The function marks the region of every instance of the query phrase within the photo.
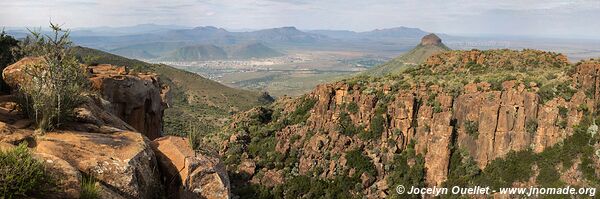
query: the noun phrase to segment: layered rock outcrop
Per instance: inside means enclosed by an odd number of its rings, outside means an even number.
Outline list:
[[[151,139],[159,138],[162,134],[162,119],[164,111],[168,106],[169,100],[169,90],[168,86],[161,84],[160,79],[157,74],[151,74],[129,73],[124,66],[119,67],[105,64],[94,66],[87,66],[88,74],[92,89],[100,93],[101,97],[96,104],[100,107],[111,112],[139,132]],[[25,72],[25,68],[41,64],[44,59],[32,57],[27,57],[5,68],[3,73],[3,77],[8,85],[14,89],[18,88],[18,84],[28,78]]]
[[[92,88],[100,92],[103,98],[110,102],[107,108],[137,130],[145,135],[152,140],[162,136],[162,120],[164,111],[168,106],[168,93],[169,88],[161,84],[158,76],[154,74],[129,74],[125,68],[102,64],[97,66],[88,67],[91,74],[90,78]]]
[[[217,199],[221,198],[225,199],[230,198],[230,191],[228,174],[222,162],[217,158],[203,154],[190,148],[186,138],[171,136],[167,136],[154,140],[151,144],[157,154],[161,170],[164,174],[163,179],[166,186],[169,198],[212,198]]]
[[[600,82],[597,78],[600,64],[591,61],[571,66],[563,55],[533,50],[515,51],[506,50],[490,51],[454,51],[434,55],[421,67],[421,71],[407,72],[397,79],[351,80],[317,86],[314,91],[299,99],[286,99],[278,101],[273,110],[286,117],[296,116],[307,100],[315,100],[314,104],[307,113],[307,120],[297,124],[287,125],[274,133],[276,151],[284,156],[297,156],[298,164],[282,171],[297,171],[299,175],[309,175],[332,179],[350,169],[344,154],[358,148],[368,157],[375,167],[376,175],[374,181],[364,180],[363,194],[369,197],[383,197],[390,193],[386,180],[391,172],[387,167],[392,163],[393,157],[406,149],[414,141],[415,152],[424,156],[425,181],[428,186],[440,186],[447,179],[452,148],[463,149],[473,158],[480,169],[484,169],[495,159],[503,157],[511,151],[531,150],[538,153],[558,143],[573,134],[573,126],[579,124],[585,114],[596,111]],[[504,71],[523,71],[545,67],[549,70],[564,71],[564,76],[553,77],[559,80],[541,86],[533,81],[517,81],[515,77],[493,79],[485,71],[490,70],[500,74]],[[248,137],[247,132],[238,130],[243,121],[235,121],[231,129],[236,129],[225,145],[250,143],[251,137],[241,140],[236,138]],[[442,76],[466,76],[472,74],[483,74],[475,81],[466,78],[459,88],[450,88],[453,80]],[[373,132],[374,124],[383,126],[383,131],[373,139],[360,136]],[[348,115],[356,133],[347,133],[348,125],[342,115]],[[233,170],[248,173],[246,164],[240,164]],[[256,163],[264,157],[254,157]],[[377,122],[379,116],[383,117],[383,122]],[[479,78],[488,78],[493,81],[480,80]],[[224,154],[231,149],[224,147]],[[242,154],[242,158],[253,155]]]
[[[43,162],[51,175],[57,180],[57,192],[45,198],[79,198],[82,190],[82,180],[84,176],[98,182],[94,185],[102,198],[160,198],[169,197],[169,190],[185,190],[182,194],[172,198],[229,198],[230,189],[226,171],[217,156],[195,154],[183,138],[171,137],[159,139],[151,145],[150,139],[162,137],[162,123],[163,111],[168,105],[168,87],[163,87],[156,74],[130,74],[125,68],[108,65],[87,67],[92,88],[99,91],[101,95],[88,94],[82,104],[73,110],[75,115],[69,120],[64,122],[56,129],[43,133],[35,130],[33,123],[18,107],[17,98],[13,95],[0,95],[0,150],[8,150],[25,141],[35,157]],[[12,88],[18,88],[20,82],[27,78],[23,68],[43,62],[40,58],[26,58],[4,69],[4,77]],[[172,184],[165,183],[174,176],[182,175],[185,183],[173,188]],[[180,166],[172,170],[163,170],[167,165]],[[182,168],[188,169],[184,176],[179,173]]]

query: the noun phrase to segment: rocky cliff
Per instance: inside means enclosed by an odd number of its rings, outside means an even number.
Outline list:
[[[193,150],[185,138],[162,137],[162,123],[163,111],[168,105],[168,88],[163,86],[156,74],[145,74],[129,73],[126,68],[108,65],[84,66],[89,71],[88,75],[93,92],[85,96],[85,101],[75,109],[71,120],[63,122],[60,127],[48,132],[41,133],[34,129],[33,122],[22,113],[17,103],[20,99],[12,95],[0,95],[0,150],[9,150],[22,143],[27,143],[35,158],[44,163],[46,171],[57,181],[55,188],[43,198],[80,198],[85,183],[92,179],[100,198],[229,198],[229,183],[226,172],[217,156]],[[28,77],[24,69],[36,63],[44,63],[40,58],[26,58],[6,68],[3,73],[5,81],[13,88],[13,93],[18,92],[19,83]],[[175,173],[168,169],[174,165],[181,166],[176,160],[184,160],[187,170],[186,175]],[[186,184],[172,184],[174,178],[182,178]],[[169,192],[171,190],[182,190],[185,196]],[[171,139],[178,140],[176,144],[170,143]],[[172,151],[185,151],[185,153],[176,153]]]
[[[301,189],[295,180],[306,176],[318,182],[304,180],[312,186],[331,186],[328,181],[343,187],[339,179],[349,182],[346,193],[352,196],[364,195],[370,198],[394,196],[394,187],[403,181],[422,182],[424,186],[440,186],[456,181],[455,167],[468,168],[479,172],[461,181],[468,182],[478,179],[496,182],[491,176],[505,163],[500,163],[507,155],[525,153],[533,157],[550,149],[559,150],[554,146],[591,125],[598,106],[600,80],[596,79],[600,66],[595,60],[570,65],[563,55],[535,50],[495,50],[485,51],[473,50],[469,51],[450,51],[437,54],[427,59],[424,64],[408,69],[396,77],[378,78],[356,78],[319,86],[312,92],[297,99],[281,99],[272,107],[256,109],[238,116],[224,134],[228,139],[223,142],[222,153],[234,178],[234,189],[243,194],[265,192],[257,187],[267,181],[270,187],[280,187],[283,191],[272,190],[271,194],[290,197],[294,194],[315,194],[314,189]],[[591,164],[579,164],[579,168],[591,166],[592,175],[600,173],[598,156],[589,155]],[[574,186],[589,185],[595,181],[580,176]],[[588,149],[600,150],[597,140],[590,138]],[[541,161],[524,168],[533,171],[541,167]],[[568,175],[559,168],[555,173],[561,176]],[[519,184],[519,179],[509,183]],[[550,172],[558,168],[550,166]],[[471,160],[473,168],[467,166]],[[299,192],[289,192],[292,188]]]

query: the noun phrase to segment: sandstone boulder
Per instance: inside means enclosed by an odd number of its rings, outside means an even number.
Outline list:
[[[154,153],[149,146],[147,138],[138,133],[129,131],[118,132],[111,134],[103,134],[68,131],[50,132],[38,137],[35,149],[36,153],[43,153],[55,156],[67,162],[78,170],[96,178],[104,185],[114,192],[126,198],[155,198],[159,196],[161,189],[160,179],[156,159]]]
[[[163,88],[157,75],[153,74],[129,74],[123,67],[119,67],[108,65],[90,66],[91,78],[92,88],[100,92],[103,98],[110,102],[108,109],[113,113],[142,133],[151,139],[156,139],[162,135],[162,118],[164,109],[168,107],[167,94],[168,88]]]
[[[28,68],[40,66],[44,61],[44,59],[37,57],[26,57],[11,65],[6,67],[3,71],[2,75],[4,80],[13,90],[17,89],[20,83],[24,82],[24,80],[29,78],[25,71]]]
[[[0,142],[11,143],[9,144],[17,145],[22,142],[26,141],[30,144],[34,142],[34,140],[33,131],[29,130],[23,130],[15,128],[13,125],[5,123],[0,121]]]
[[[76,199],[80,197],[81,187],[81,179],[82,177],[79,171],[72,166],[67,162],[53,155],[48,154],[44,153],[34,153],[34,157],[42,161],[46,168],[49,172],[56,180],[57,192],[47,197],[48,198],[58,198],[56,199],[71,198]]]
[[[225,167],[219,159],[215,157],[199,153],[191,149],[186,138],[171,136],[166,136],[154,140],[151,145],[156,152],[159,162],[160,167],[164,177],[164,181],[167,186],[169,198],[205,198],[209,199],[218,198],[231,198],[229,179]]]
[[[163,111],[168,105],[169,93],[169,88],[161,84],[157,74],[137,74],[129,73],[126,68],[103,64],[104,65],[93,66],[88,68],[89,78],[93,89],[98,91],[102,94],[102,98],[106,99],[108,103],[102,103],[102,107],[117,116],[135,129],[149,138],[154,139],[162,135],[162,121]],[[43,62],[43,58],[31,57],[27,57],[7,67],[3,71],[3,77],[6,83],[13,89],[18,88],[18,85],[28,78],[24,72],[27,67],[38,67]],[[120,124],[113,124],[113,127],[129,130]],[[92,112],[96,113],[95,109],[91,108]],[[94,118],[102,120],[109,117],[102,118]],[[80,113],[81,109],[76,111]],[[87,119],[95,119],[93,118],[84,118]]]

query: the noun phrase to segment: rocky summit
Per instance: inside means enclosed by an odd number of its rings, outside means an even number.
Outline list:
[[[425,45],[423,46],[430,45],[438,45],[442,44],[442,40],[438,36],[433,33],[432,33],[425,36],[421,39],[421,41],[420,45]]]
[[[27,143],[35,159],[39,159],[56,181],[55,191],[46,194],[43,198],[80,198],[85,189],[91,189],[83,186],[91,179],[99,198],[230,198],[229,180],[223,165],[217,156],[192,150],[187,138],[173,137],[162,137],[162,122],[163,112],[169,105],[169,88],[162,83],[157,74],[129,72],[125,67],[102,64],[93,66],[82,65],[87,71],[88,80],[93,92],[86,95],[84,102],[74,110],[73,120],[63,122],[59,128],[42,133],[34,129],[33,121],[27,118],[19,109],[17,92],[21,82],[29,77],[26,69],[42,62],[42,58],[25,58],[5,68],[2,76],[15,93],[0,96],[0,149],[4,151],[12,149],[22,143]],[[181,190],[185,197],[173,192],[167,190]]]

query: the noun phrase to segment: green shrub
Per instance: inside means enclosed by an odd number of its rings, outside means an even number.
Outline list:
[[[349,114],[345,112],[341,112],[339,117],[338,130],[343,134],[348,136],[352,136],[356,134],[362,133],[364,131],[362,128],[358,127],[355,126],[351,119]]]
[[[188,143],[190,147],[194,150],[198,150],[200,148],[201,142],[201,138],[200,133],[198,130],[197,126],[191,123],[190,123],[188,127],[187,133]]]
[[[385,120],[383,116],[379,114],[378,114],[372,118],[370,122],[369,131],[364,132],[361,134],[361,138],[366,139],[375,139],[380,138],[385,129]]]
[[[400,154],[394,156],[393,162],[391,165],[389,177],[387,181],[390,186],[395,188],[396,185],[402,185],[406,187],[412,187],[410,186],[421,187],[425,187],[425,169],[424,165],[425,161],[422,155],[416,155],[414,148],[414,141],[411,141],[405,150]],[[399,195],[393,190],[389,198],[422,198],[418,195]],[[409,167],[409,161],[414,161],[413,165]]]
[[[19,49],[18,40],[9,35],[5,34],[3,29],[0,33],[0,77],[4,69],[4,68],[20,59],[21,55]],[[6,84],[2,78],[0,78],[0,91],[8,93],[10,90],[9,86]]]
[[[594,99],[595,95],[595,86],[594,86],[590,87],[591,88],[585,90],[586,97],[590,99]]]
[[[26,143],[23,143],[13,149],[6,151],[0,151],[0,198],[23,198],[35,196],[43,196],[44,194],[52,192],[51,188],[54,187],[54,180],[45,169],[43,163],[33,157],[29,151]]]
[[[568,123],[566,119],[558,119],[557,122],[557,126],[561,128],[561,129],[565,129],[567,127]]]
[[[559,106],[558,108],[559,110],[559,114],[562,118],[566,118],[568,116],[568,112],[569,110],[567,108],[563,106]]]
[[[527,131],[530,135],[534,135],[536,133],[538,126],[537,120],[533,119],[529,119],[526,123],[526,133]]]
[[[472,185],[472,180],[481,172],[474,159],[470,156],[466,150],[461,149],[457,148],[457,144],[454,144],[451,149],[451,154],[449,162],[448,178],[444,184],[445,187],[450,187],[457,186],[466,187]]]
[[[293,111],[289,117],[289,119],[288,124],[292,125],[294,124],[298,124],[304,122],[308,119],[310,115],[309,111],[313,108],[317,101],[316,99],[312,99],[304,97],[301,102],[302,103],[298,104],[294,112]]]
[[[345,157],[347,161],[347,165],[351,168],[357,169],[356,170],[356,174],[352,177],[358,177],[364,172],[365,172],[372,176],[375,176],[376,174],[375,166],[372,163],[370,158],[364,155],[360,149],[356,149],[351,151],[347,152]]]
[[[37,128],[44,131],[49,130],[58,126],[64,121],[71,117],[74,109],[84,101],[83,97],[88,83],[84,72],[71,50],[71,43],[69,40],[69,31],[62,30],[58,25],[50,24],[54,34],[43,36],[39,33],[31,32],[32,36],[27,37],[23,44],[22,48],[26,55],[44,58],[41,63],[31,65],[23,69],[23,72],[30,77],[25,80],[19,86],[19,92],[22,98],[19,102],[21,107],[25,113],[36,122]]]
[[[512,152],[508,153],[505,157],[493,160],[485,169],[480,176],[474,180],[476,184],[484,186],[490,186],[493,188],[506,187],[510,187],[513,182],[520,182],[525,181],[530,178],[533,173],[532,168],[535,159],[533,151],[527,150],[526,151]]]
[[[93,177],[92,176],[84,175],[81,181],[81,186],[80,199],[99,199],[100,197],[100,191],[98,187],[96,185],[97,180]]]
[[[479,126],[478,122],[474,121],[467,121],[469,120],[465,121],[463,125],[464,125],[465,130],[467,134],[475,138],[477,138],[479,134],[478,127]]]
[[[358,113],[359,109],[359,108],[356,102],[353,101],[349,103],[346,108],[347,108],[347,109],[350,113],[354,114]]]

